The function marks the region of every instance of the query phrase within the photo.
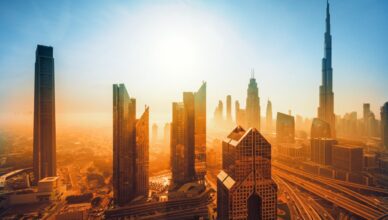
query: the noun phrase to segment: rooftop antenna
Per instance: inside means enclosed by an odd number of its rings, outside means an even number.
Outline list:
[[[254,69],[252,67],[251,72],[251,78],[254,78]]]

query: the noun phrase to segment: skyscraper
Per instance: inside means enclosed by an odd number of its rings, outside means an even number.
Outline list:
[[[272,130],[272,104],[270,100],[269,99],[267,103],[266,116],[266,130],[269,132],[273,131]]]
[[[199,180],[203,180],[206,173],[206,116],[206,83],[204,82],[198,91],[194,94],[195,98],[195,110],[194,108],[195,124],[194,136],[195,144],[195,166],[196,178]]]
[[[383,145],[387,151],[388,149],[388,102],[386,102],[381,108],[381,137]]]
[[[369,136],[370,134],[370,127],[369,118],[371,114],[370,108],[370,104],[368,103],[364,103],[363,106],[363,129],[364,127],[363,131],[364,135]]]
[[[183,92],[183,103],[178,103],[174,102],[172,108],[173,114],[171,126],[170,156],[172,175],[172,179],[174,183],[179,184],[194,180],[202,180],[206,172],[206,83],[203,83],[200,89],[196,93],[188,92]]]
[[[320,98],[318,110],[318,118],[328,123],[329,123],[332,137],[335,137],[336,133],[335,132],[335,125],[334,104],[333,81],[332,56],[332,38],[330,30],[330,20],[329,3],[327,3],[326,16],[326,30],[324,36],[325,41],[324,44],[324,57],[322,60],[322,84],[320,87]]]
[[[170,132],[171,128],[170,127],[170,123],[165,123],[164,128],[164,145],[165,143],[168,147],[170,140]]]
[[[55,108],[55,91],[54,68],[53,47],[38,45],[36,51],[35,74],[34,103],[34,119],[33,142],[33,167],[35,184],[41,179],[51,176],[56,176],[56,131]]]
[[[157,141],[158,137],[158,126],[155,122],[152,126],[152,141],[154,145]]]
[[[228,123],[229,121],[229,124],[232,120],[231,105],[231,95],[228,95],[226,98],[226,119]]]
[[[295,140],[295,121],[293,116],[285,114],[279,112],[277,113],[276,126],[276,134],[277,142],[280,143],[293,143]]]
[[[135,197],[140,195],[147,196],[148,192],[148,168],[149,164],[148,160],[149,140],[149,111],[148,106],[140,119],[136,121],[136,99],[130,98],[124,85],[125,84],[114,84],[113,87],[113,195],[115,204],[122,205],[129,202]]]
[[[217,211],[218,219],[222,220],[231,219],[276,219],[277,215],[277,186],[271,176],[271,144],[260,134],[256,128],[251,128],[246,131],[238,125],[228,136],[223,142],[222,153],[222,169],[217,178]]]
[[[214,113],[214,119],[215,121],[218,125],[223,122],[223,104],[221,100],[220,99]]]
[[[252,75],[248,87],[247,91],[246,108],[246,122],[247,128],[255,128],[260,131],[260,102],[258,94],[258,89],[256,81],[253,71],[252,70]]]

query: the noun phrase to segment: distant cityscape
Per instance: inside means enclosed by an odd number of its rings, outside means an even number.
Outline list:
[[[364,110],[360,118],[355,110],[342,116],[335,113],[333,83],[335,76],[332,65],[332,44],[330,6],[327,1],[324,39],[324,52],[321,69],[321,82],[316,117],[311,119],[287,112],[273,112],[272,101],[267,99],[265,108],[261,107],[259,87],[253,68],[247,86],[245,108],[230,95],[219,101],[210,120],[207,114],[207,91],[208,83],[203,81],[195,92],[182,92],[182,100],[171,103],[172,120],[162,124],[150,123],[151,106],[145,106],[138,119],[135,91],[123,84],[112,84],[112,104],[112,130],[99,129],[71,130],[64,136],[57,137],[55,83],[59,80],[55,76],[54,47],[37,44],[35,58],[33,130],[32,139],[15,132],[4,133],[0,137],[1,154],[0,159],[0,219],[56,219],[60,220],[109,219],[211,219],[251,219],[388,219],[388,101],[381,104],[380,112],[372,113],[370,103],[360,103]]]

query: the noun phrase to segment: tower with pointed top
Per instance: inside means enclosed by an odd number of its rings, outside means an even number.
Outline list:
[[[318,118],[330,124],[331,136],[335,138],[335,125],[334,104],[333,81],[332,55],[332,38],[330,28],[330,17],[329,4],[327,1],[326,16],[326,30],[324,36],[325,41],[324,42],[324,56],[322,60],[322,84],[320,87],[320,97],[318,111]]]
[[[258,93],[258,88],[256,80],[254,77],[254,72],[252,69],[251,78],[248,87],[247,91],[246,110],[246,124],[248,128],[255,128],[260,131],[260,101]]]

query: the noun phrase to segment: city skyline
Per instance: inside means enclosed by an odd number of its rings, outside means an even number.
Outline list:
[[[218,98],[230,95],[245,107],[244,94],[239,92],[245,87],[250,68],[255,68],[261,100],[260,106],[265,106],[263,100],[271,98],[274,112],[287,112],[290,108],[294,114],[298,114],[311,118],[315,117],[319,100],[313,92],[320,83],[320,70],[317,66],[322,56],[322,32],[324,31],[325,1],[305,4],[274,3],[271,7],[266,2],[255,4],[257,10],[272,9],[274,14],[282,12],[300,22],[300,18],[310,16],[302,10],[308,8],[317,12],[299,34],[300,27],[291,31],[289,27],[295,27],[296,23],[282,22],[276,19],[266,24],[260,21],[269,17],[268,13],[260,14],[259,24],[254,24],[240,13],[247,12],[255,18],[258,16],[248,9],[249,3],[239,5],[235,13],[230,11],[231,3],[220,6],[218,2],[212,3],[176,2],[152,5],[145,3],[129,3],[118,9],[114,6],[123,6],[117,3],[107,9],[122,12],[115,15],[106,15],[109,21],[96,24],[91,26],[95,32],[97,27],[111,27],[117,35],[124,25],[139,32],[137,40],[125,41],[124,48],[141,52],[135,60],[129,52],[118,49],[118,45],[112,44],[112,36],[105,36],[109,39],[106,48],[97,47],[92,54],[88,48],[92,43],[83,46],[76,42],[70,47],[65,46],[68,40],[54,37],[36,36],[22,42],[24,47],[34,47],[37,42],[54,46],[60,59],[56,66],[57,75],[61,80],[57,87],[57,115],[93,112],[103,112],[109,114],[109,84],[116,82],[125,82],[131,93],[139,94],[140,107],[146,103],[151,106],[151,122],[163,123],[172,119],[168,104],[179,97],[177,90],[191,90],[196,87],[190,81],[208,81],[208,116],[216,104]],[[344,22],[354,18],[354,14],[347,14],[349,18],[339,13],[347,7],[345,3],[331,2],[335,9],[331,11],[331,15],[336,21],[332,23],[335,75],[334,91],[336,91],[335,113],[342,115],[355,110],[362,113],[362,103],[371,103],[371,110],[377,113],[384,102],[386,87],[382,86],[386,76],[380,64],[382,57],[359,59],[363,57],[373,57],[371,49],[379,39],[384,23],[371,23],[367,28],[366,23],[369,19],[377,19],[381,14],[360,14],[358,32],[349,25],[347,30],[360,35],[348,45],[345,40],[348,35],[343,32]],[[12,39],[7,45],[2,45],[10,53],[0,53],[0,73],[3,79],[1,83],[0,114],[6,121],[6,115],[32,114],[31,84],[25,83],[31,79],[30,65],[15,65],[15,58],[27,63],[30,50],[22,50],[20,46],[9,47],[14,44]],[[201,60],[197,63],[189,62],[191,54],[198,56],[205,52],[220,53],[220,45],[203,49],[209,42],[213,45],[217,39],[222,39],[225,58],[210,57],[217,65],[208,66]],[[262,36],[268,45],[275,45],[279,40],[275,26],[286,28],[289,38],[289,42],[280,41],[280,48],[269,48],[258,43],[257,37]],[[363,42],[369,37],[362,34],[359,27],[371,29],[368,36],[378,38],[356,58],[351,53],[353,49],[350,45],[366,47]],[[154,47],[164,52],[167,48],[157,48],[158,42],[168,46],[173,46],[173,54],[164,54],[168,60],[159,60],[165,64],[155,63]],[[156,100],[144,90],[158,86],[158,82],[173,77],[174,89],[169,82],[162,86],[158,87],[164,98]],[[70,13],[69,9],[73,7],[72,3],[57,8],[62,13],[68,13],[70,25],[74,22],[77,31],[81,25],[77,19],[77,11]],[[11,30],[4,38],[9,39],[12,34],[19,36],[22,30],[14,30],[10,25],[19,19],[11,20],[10,24],[4,21],[0,24]],[[142,39],[140,34],[155,33],[163,35],[163,42],[153,39]],[[190,24],[199,37],[195,39],[186,37],[186,24]],[[225,81],[234,84],[234,88],[224,88],[216,81],[222,74]],[[279,62],[284,63],[286,68],[282,70],[274,62],[266,60],[275,55],[278,57]],[[13,4],[1,8],[7,9],[5,15],[18,15]],[[145,75],[147,79],[135,84],[131,82],[137,74]],[[137,65],[131,64],[148,56],[152,65],[145,65],[144,60]],[[106,57],[105,68],[95,62],[91,65],[91,59],[101,60]],[[293,88],[287,99],[283,99],[283,88]],[[43,10],[38,2],[34,12],[27,13],[24,18]],[[92,13],[101,13],[102,2],[94,6]],[[184,59],[178,66],[174,60],[180,53]],[[356,12],[365,4],[361,1],[354,3]],[[158,24],[145,17],[147,13],[153,18],[161,18]],[[70,50],[81,50],[74,58],[69,57]],[[90,99],[91,91],[101,97],[98,101]],[[97,43],[102,40],[91,33],[92,42]],[[15,90],[7,85],[20,84],[22,89]],[[368,9],[380,11],[375,4],[370,3]],[[167,18],[164,14],[171,9],[178,9]],[[46,29],[63,21],[54,19],[53,24],[47,24]],[[135,18],[141,20],[139,27],[132,24]],[[361,64],[348,63],[353,57]],[[101,56],[99,51],[106,51],[109,56]],[[200,29],[206,20],[210,23],[205,28]],[[298,86],[303,81],[310,81],[308,85]],[[138,85],[143,83],[150,85],[140,89]],[[43,21],[38,19],[32,20],[35,25]],[[239,66],[231,63],[233,59],[240,62]],[[78,78],[78,83],[68,80],[74,77]],[[145,47],[134,47],[134,41]],[[6,97],[3,89],[9,91],[11,95]],[[254,37],[241,37],[252,32]],[[92,73],[96,76],[90,80],[86,80]],[[81,35],[76,31],[70,38]],[[128,12],[137,9],[136,13],[129,15]],[[181,18],[183,22],[175,22],[175,18]],[[237,58],[245,53],[246,59]],[[233,43],[238,48],[229,48]],[[297,52],[292,56],[287,51]],[[349,87],[349,78],[354,85]],[[155,29],[156,25],[161,25],[161,29]],[[353,86],[360,88],[356,93]],[[81,43],[86,35],[82,33]],[[287,78],[286,84],[280,78]],[[266,31],[257,33],[261,28]],[[51,17],[58,18],[50,12]],[[180,65],[186,66],[195,68],[185,68]],[[145,43],[153,43],[149,47]],[[301,46],[307,41],[307,46]],[[83,62],[88,65],[79,65]],[[367,19],[366,15],[373,17]],[[49,3],[46,7],[52,7]],[[123,36],[127,36],[127,30]],[[107,67],[113,65],[113,69]]]

